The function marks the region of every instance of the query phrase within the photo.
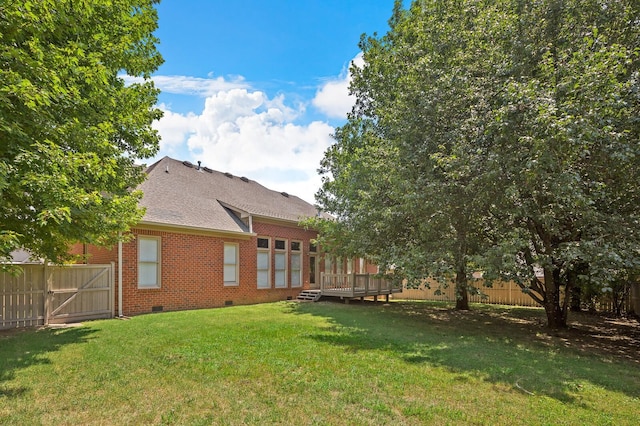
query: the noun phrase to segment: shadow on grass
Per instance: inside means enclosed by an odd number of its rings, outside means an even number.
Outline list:
[[[533,309],[503,308],[482,306],[470,311],[457,311],[446,305],[420,302],[394,302],[389,305],[370,302],[353,303],[349,305],[327,302],[315,304],[292,304],[293,313],[317,315],[328,319],[332,326],[326,333],[319,333],[308,337],[318,341],[343,347],[352,352],[374,350],[390,351],[396,357],[409,365],[425,364],[444,367],[453,373],[470,374],[494,384],[506,384],[516,391],[532,395],[544,395],[567,403],[578,404],[576,395],[587,383],[634,397],[640,397],[640,349],[637,345],[640,335],[633,334],[631,341],[625,341],[624,335],[612,351],[606,349],[608,340],[601,341],[599,333],[591,333],[589,327],[572,326],[569,330],[555,333],[546,329],[544,311]]]
[[[48,354],[59,350],[66,345],[86,342],[96,330],[83,327],[71,327],[56,329],[45,328],[41,329],[7,330],[0,331],[0,398],[18,398],[30,390],[25,387],[12,387],[9,382],[14,378],[17,371],[36,365],[49,364]]]

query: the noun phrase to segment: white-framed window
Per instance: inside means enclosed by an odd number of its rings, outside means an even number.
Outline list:
[[[161,284],[161,241],[160,237],[152,236],[138,236],[138,288],[160,288]]]
[[[239,282],[238,276],[239,248],[238,244],[230,243],[224,243],[224,254],[223,281],[225,286],[237,286]]]
[[[257,240],[257,289],[265,289],[270,288],[271,284],[270,251],[270,240],[267,238],[263,238],[259,237]]]
[[[287,288],[287,241],[285,240],[276,239],[274,242],[274,257],[275,279],[275,284],[274,282],[276,288]]]
[[[291,284],[291,287],[302,287],[302,246],[301,242],[297,241],[292,241],[290,247],[291,253],[290,257],[291,261],[290,272],[291,276],[290,280]]]

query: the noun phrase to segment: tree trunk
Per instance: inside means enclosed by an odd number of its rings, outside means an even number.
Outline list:
[[[571,297],[570,310],[573,312],[581,312],[581,287],[577,286],[572,289],[571,293]]]
[[[560,329],[567,328],[567,319],[562,309],[558,305],[546,303],[545,308],[547,319],[547,326],[550,328],[555,330]]]
[[[457,269],[456,276],[455,288],[456,302],[456,310],[469,310],[469,300],[468,295],[467,284],[466,269],[464,265],[459,265]]]
[[[567,280],[568,284],[571,288],[570,295],[570,311],[575,312],[581,312],[581,287],[578,281],[578,271],[574,268],[567,273]]]
[[[560,302],[560,285],[561,283],[559,269],[557,268],[545,268],[544,271],[545,293],[545,301],[544,306],[547,318],[547,326],[552,329],[558,329],[567,328],[567,312],[566,305],[563,309]]]
[[[588,274],[588,264],[583,262],[579,262],[572,267],[567,273],[567,290],[570,294],[570,311],[575,312],[581,312],[582,296],[582,288],[585,283],[583,277]]]
[[[457,241],[456,266],[455,294],[456,296],[456,310],[470,310],[469,306],[468,289],[466,269],[467,255],[467,234],[466,221],[461,213],[456,216],[458,219],[455,224]]]

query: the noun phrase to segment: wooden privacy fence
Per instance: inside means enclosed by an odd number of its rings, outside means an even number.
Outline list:
[[[75,265],[55,266],[40,264],[15,265],[22,271],[17,276],[7,272],[0,272],[0,329],[33,326],[101,318],[112,318],[114,313],[114,265]]]
[[[528,295],[522,292],[519,286],[513,282],[504,282],[494,283],[492,287],[485,287],[481,281],[473,284],[483,294],[469,295],[469,301],[473,303],[482,303],[537,307],[540,306]],[[441,288],[435,280],[429,280],[429,288],[423,284],[418,289],[404,288],[402,294],[402,298],[413,300],[433,300],[452,301],[456,300],[455,291],[455,287],[452,283],[446,288]]]
[[[520,287],[515,283],[510,281],[494,283],[492,287],[485,287],[482,280],[478,280],[472,284],[479,290],[481,294],[469,294],[469,301],[474,303],[498,304],[531,307],[541,307],[527,294],[523,293]],[[446,288],[441,288],[436,280],[428,280],[429,287],[422,285],[416,289],[404,287],[401,298],[405,299],[414,300],[455,301],[455,290],[453,282]],[[599,297],[595,298],[593,304],[593,308],[599,312],[614,312],[615,310],[611,296],[608,294],[604,294]],[[633,297],[628,297],[624,300],[622,308],[623,312],[629,312],[633,310]],[[561,290],[561,297],[563,297],[563,290]]]

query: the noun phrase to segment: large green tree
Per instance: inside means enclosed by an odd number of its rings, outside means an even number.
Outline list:
[[[363,68],[352,68],[353,78],[351,89],[358,100],[347,124],[336,131],[336,144],[327,151],[321,169],[325,177],[324,185],[318,195],[319,205],[337,216],[337,221],[325,223],[323,229],[325,244],[333,244],[338,251],[347,247],[353,252],[362,250],[386,267],[393,267],[394,273],[414,284],[425,283],[428,277],[436,278],[445,285],[455,281],[457,309],[468,309],[468,292],[476,290],[471,281],[474,270],[474,257],[490,243],[484,224],[491,198],[474,196],[479,192],[490,193],[493,187],[481,188],[486,146],[484,130],[491,117],[489,108],[495,80],[504,74],[502,62],[490,60],[499,54],[495,41],[507,37],[504,13],[494,7],[481,8],[477,2],[434,2],[414,2],[410,10],[403,10],[399,1],[390,22],[391,30],[383,37],[365,37],[361,42],[365,63]]]
[[[0,8],[0,261],[9,257],[11,250],[25,247],[36,256],[55,261],[67,260],[69,244],[78,241],[97,244],[112,244],[120,231],[126,231],[143,213],[138,207],[139,193],[132,190],[144,180],[144,170],[135,164],[136,160],[152,156],[158,150],[158,136],[150,124],[162,114],[154,106],[158,94],[149,76],[162,62],[153,32],[157,27],[156,0],[21,0],[1,0]],[[139,83],[125,85],[124,74],[142,78]]]
[[[637,1],[550,0],[541,2],[514,1],[513,9],[518,18],[512,42],[505,47],[514,68],[498,93],[499,105],[495,110],[495,121],[487,133],[493,143],[490,167],[497,171],[497,182],[504,190],[497,214],[510,231],[501,233],[495,249],[497,269],[520,282],[524,289],[545,308],[550,327],[565,327],[571,292],[582,280],[605,290],[637,269],[640,258],[640,185],[640,87],[639,83],[640,61],[640,5]]]
[[[635,1],[555,0],[532,2],[522,0],[449,2],[418,0],[406,11],[397,3],[387,35],[363,39],[364,68],[354,70],[352,89],[358,100],[347,124],[336,131],[336,144],[327,151],[321,167],[325,182],[317,197],[320,205],[336,215],[336,221],[324,223],[325,242],[353,252],[360,248],[404,276],[416,279],[427,276],[456,276],[459,299],[463,297],[470,268],[482,267],[488,278],[512,278],[546,309],[549,327],[566,327],[568,297],[573,286],[586,279],[606,288],[610,280],[637,267],[640,255],[638,237],[640,194],[637,181],[640,170],[638,56],[639,36],[638,5]]]

